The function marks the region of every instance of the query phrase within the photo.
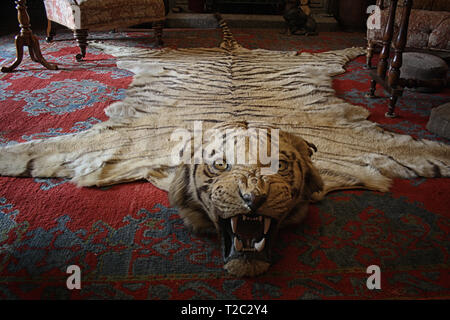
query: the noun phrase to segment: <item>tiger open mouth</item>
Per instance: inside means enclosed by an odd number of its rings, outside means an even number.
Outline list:
[[[243,259],[248,261],[255,260],[271,263],[271,252],[272,238],[274,234],[274,230],[276,224],[272,218],[265,216],[254,214],[241,214],[225,219],[219,218],[219,222],[224,263],[234,259]]]

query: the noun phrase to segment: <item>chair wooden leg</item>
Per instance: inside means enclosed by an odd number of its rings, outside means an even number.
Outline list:
[[[395,114],[395,107],[399,96],[395,94],[392,94],[389,99],[388,110],[385,114],[385,117],[390,118],[394,118],[398,115]]]
[[[376,43],[370,40],[368,42],[366,58],[366,64],[365,68],[368,69],[373,69],[372,63],[372,59],[374,54],[375,44]]]
[[[390,66],[388,74],[388,84],[393,92],[390,99],[388,111],[386,114],[387,117],[395,117],[395,107],[398,97],[401,96],[403,88],[400,84],[400,70],[403,64],[403,60],[402,56],[406,45],[407,39],[407,34],[409,22],[409,17],[411,12],[412,4],[412,0],[405,0],[398,34],[397,38],[394,44],[395,53]]]
[[[155,22],[153,27],[155,30],[156,42],[158,46],[162,46],[164,43],[162,39],[164,23],[164,21],[157,21],[159,22]]]
[[[76,55],[76,59],[77,61],[81,61],[85,56],[86,54],[86,50],[88,43],[87,44],[88,30],[86,29],[78,29],[74,31],[74,36],[80,48],[81,53],[80,53]]]
[[[392,0],[390,4],[389,14],[388,19],[384,33],[383,38],[383,42],[382,40],[383,46],[380,55],[380,59],[377,68],[377,74],[381,79],[385,79],[388,66],[388,62],[390,53],[390,49],[392,41],[394,30],[394,23],[398,0]]]
[[[370,82],[370,89],[368,93],[367,92],[366,97],[371,98],[369,99],[374,99],[378,97],[375,95],[377,82],[375,81],[377,80],[372,79]]]
[[[52,21],[48,20],[47,28],[46,33],[46,42],[50,43],[53,39],[56,34],[55,30],[52,27]]]

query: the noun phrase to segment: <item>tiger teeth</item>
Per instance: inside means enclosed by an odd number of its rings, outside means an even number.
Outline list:
[[[243,248],[243,244],[241,240],[240,240],[236,237],[234,237],[234,247],[235,247],[237,251],[241,251]]]
[[[258,221],[262,222],[262,216],[252,217],[253,216],[242,215],[242,220],[245,221]]]
[[[264,234],[267,234],[269,230],[271,222],[271,219],[269,218],[264,218]]]
[[[237,216],[233,217],[231,219],[231,224],[232,232],[235,233],[236,233],[237,224],[238,218]]]
[[[255,247],[256,251],[260,252],[264,249],[265,245],[265,238],[262,238],[262,240],[254,244],[254,249]]]

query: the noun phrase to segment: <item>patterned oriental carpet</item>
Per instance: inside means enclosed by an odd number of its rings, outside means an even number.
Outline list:
[[[450,298],[450,219],[450,179],[431,179],[395,180],[390,192],[353,191],[335,192],[311,207],[305,223],[280,234],[274,251],[275,261],[268,273],[256,278],[234,278],[221,268],[223,264],[218,240],[214,236],[196,237],[184,227],[176,209],[169,207],[167,193],[146,182],[136,182],[104,188],[78,188],[63,179],[0,178],[0,299],[385,299]],[[60,34],[52,44],[40,43],[46,59],[59,65],[59,71],[48,71],[26,57],[16,73],[0,74],[0,146],[82,131],[108,119],[102,111],[113,102],[122,100],[134,74],[117,68],[115,58],[90,47],[85,62],[77,63],[73,56],[79,51],[69,34]],[[361,56],[347,65],[348,73],[335,77],[333,85],[338,97],[371,110],[370,118],[386,130],[449,143],[424,129],[432,108],[450,101],[450,90],[432,95],[408,91],[398,102],[398,119],[385,119],[386,99],[369,100],[365,97],[369,84],[368,72],[363,69],[365,58]],[[364,35],[357,33],[321,33],[319,37],[281,36],[279,30],[233,29],[234,36],[243,47],[317,52],[365,45]],[[173,30],[164,30],[166,47],[216,47],[221,40],[221,30]],[[145,33],[94,33],[93,38],[110,39],[123,45],[153,48],[153,37]],[[15,57],[12,35],[0,38],[0,65],[10,63]],[[81,290],[68,290],[66,268],[77,264],[81,269]],[[381,270],[381,290],[368,290],[366,268],[377,264]]]

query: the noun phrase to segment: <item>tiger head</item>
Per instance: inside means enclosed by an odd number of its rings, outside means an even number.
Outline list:
[[[300,222],[306,214],[309,202],[314,194],[323,190],[323,182],[317,170],[310,161],[315,146],[296,136],[277,130],[277,137],[274,136],[275,128],[266,125],[243,122],[220,124],[215,127],[215,134],[210,134],[201,148],[209,157],[204,163],[181,164],[177,169],[169,191],[170,205],[177,206],[186,226],[190,227],[193,231],[201,232],[212,227],[218,232],[221,242],[225,269],[231,274],[239,276],[256,276],[266,271],[271,263],[271,250],[280,227]],[[259,141],[259,147],[266,145],[272,159],[277,155],[276,170],[270,170],[268,161],[263,161],[260,152],[255,156],[251,151],[251,141]],[[245,162],[227,158],[230,144],[235,155],[245,155]],[[245,142],[239,153],[237,141]],[[227,136],[226,142],[216,138]],[[251,140],[256,133],[257,139]],[[199,150],[192,150],[192,155]]]

